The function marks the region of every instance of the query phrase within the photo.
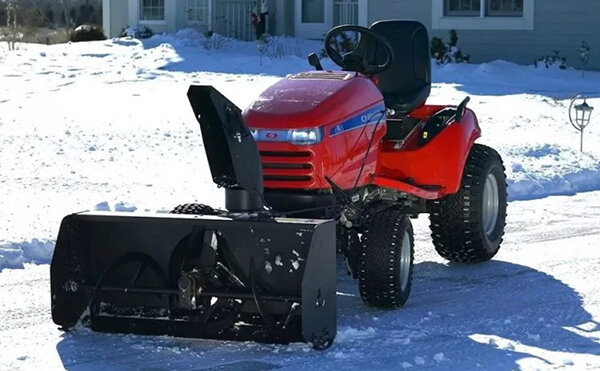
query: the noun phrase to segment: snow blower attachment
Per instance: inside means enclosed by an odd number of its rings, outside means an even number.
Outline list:
[[[227,211],[215,212],[220,215],[133,215],[129,213],[79,213],[65,217],[61,226],[51,267],[52,309],[53,321],[65,329],[71,328],[81,320],[96,331],[150,334],[166,334],[186,337],[277,342],[305,341],[320,349],[330,346],[336,334],[336,289],[335,226],[334,221],[275,218],[265,207],[260,160],[255,143],[237,107],[210,86],[191,86],[188,96],[201,127],[207,156],[215,183],[226,190]]]

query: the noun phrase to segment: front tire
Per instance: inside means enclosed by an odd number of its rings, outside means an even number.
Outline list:
[[[362,237],[362,244],[358,264],[359,289],[362,300],[368,305],[380,308],[395,308],[403,306],[406,302],[410,294],[412,283],[414,242],[413,231],[410,219],[400,210],[396,208],[391,208],[379,212],[372,217]]]
[[[447,196],[440,200],[433,201],[431,205],[430,222],[431,235],[436,251],[444,258],[450,261],[460,263],[477,263],[490,260],[499,250],[504,233],[507,204],[506,181],[505,173],[501,157],[493,148],[474,143],[465,166],[461,187],[458,193]]]
[[[199,215],[216,215],[219,213],[211,207],[207,205],[195,203],[188,204],[184,204],[176,206],[170,213],[173,214],[178,214]]]

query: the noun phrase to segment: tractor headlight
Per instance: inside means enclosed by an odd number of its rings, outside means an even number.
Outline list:
[[[323,128],[313,128],[311,129],[295,129],[290,131],[289,139],[292,144],[301,145],[310,145],[315,144],[321,142],[323,135]]]
[[[302,129],[286,129],[282,130],[260,129],[250,129],[250,132],[255,141],[260,142],[286,142],[298,145],[310,145],[322,142],[324,130],[321,126],[320,128]]]

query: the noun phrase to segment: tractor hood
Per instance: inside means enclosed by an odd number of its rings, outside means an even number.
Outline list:
[[[297,129],[317,127],[338,122],[383,100],[382,96],[375,84],[369,79],[355,72],[335,71],[312,71],[289,76],[279,81],[263,92],[243,114],[245,120],[249,127],[260,129]]]

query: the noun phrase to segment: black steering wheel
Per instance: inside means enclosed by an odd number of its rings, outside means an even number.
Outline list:
[[[325,37],[324,43],[326,53],[332,61],[346,71],[354,71],[362,73],[366,75],[372,75],[380,73],[389,68],[394,59],[394,52],[392,46],[384,37],[370,29],[361,26],[353,25],[341,25],[330,30]],[[355,32],[358,36],[353,40],[348,37],[344,32]],[[343,51],[336,50],[335,46],[340,46],[340,44],[346,44]],[[353,42],[357,43],[355,47],[351,48]],[[380,59],[384,63],[379,63]]]

